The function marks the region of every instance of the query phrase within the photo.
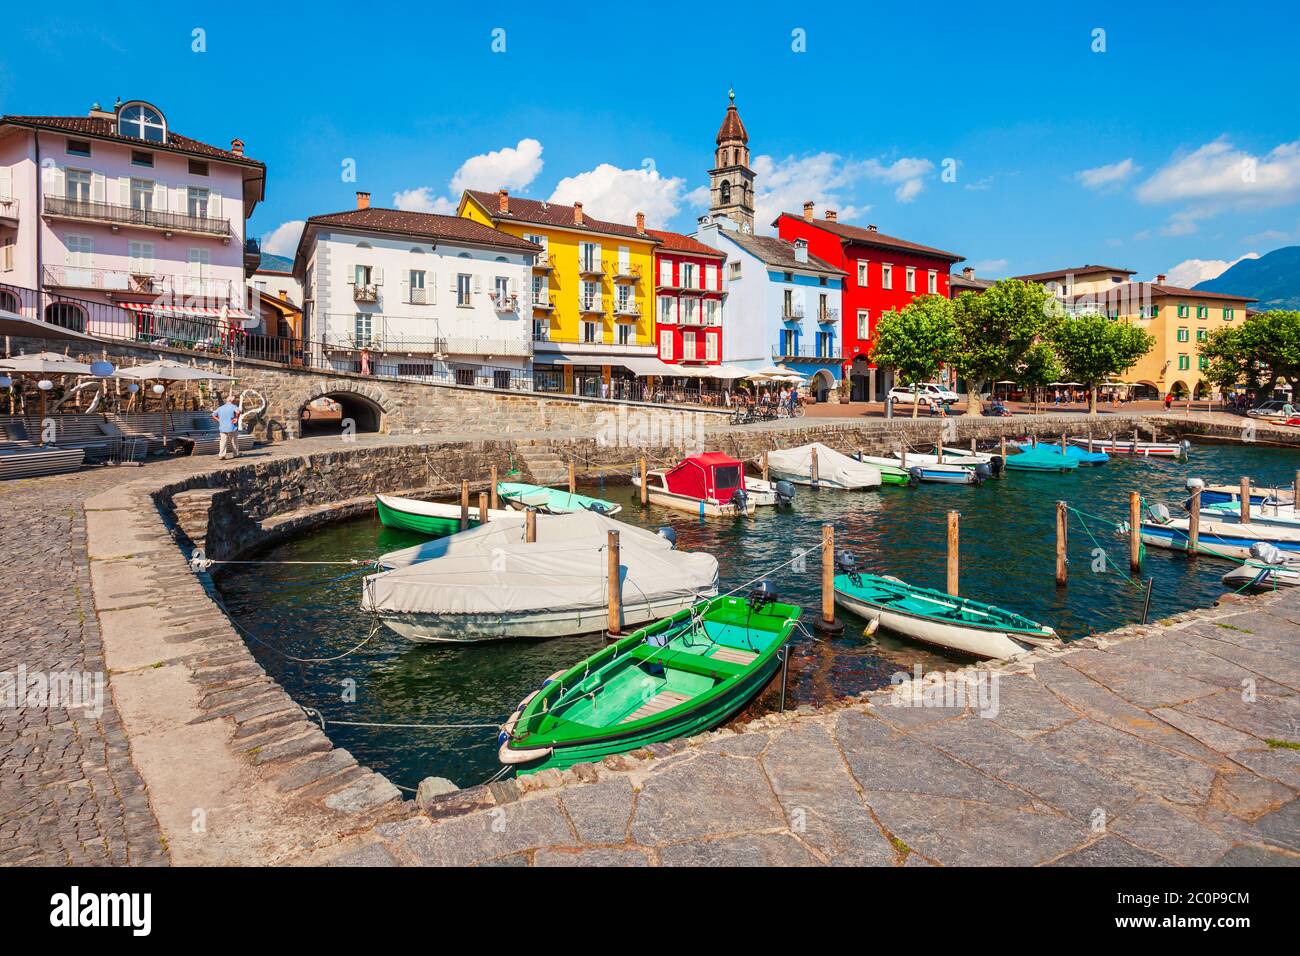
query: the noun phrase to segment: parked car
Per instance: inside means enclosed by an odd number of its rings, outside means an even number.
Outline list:
[[[1250,417],[1265,419],[1285,419],[1284,407],[1290,403],[1283,400],[1269,400],[1249,410],[1246,414]]]
[[[891,389],[887,396],[890,401],[901,404],[912,404],[918,402],[926,406],[933,408],[941,404],[948,405],[955,403],[959,400],[959,396],[941,384],[935,383],[925,383],[908,387],[901,386]]]

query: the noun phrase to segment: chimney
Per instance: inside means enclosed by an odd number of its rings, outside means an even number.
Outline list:
[[[88,117],[92,118],[112,120],[116,118],[116,113],[112,111],[103,110],[99,102],[95,102],[90,109],[88,113]]]
[[[804,263],[808,262],[808,246],[805,240],[799,239],[794,242],[794,257],[797,262]]]
[[[358,191],[356,193],[356,209],[361,210],[370,208],[370,192]]]
[[[244,142],[237,138],[231,140],[231,151],[234,155],[242,157],[244,153]]]
[[[831,222],[837,222],[837,213],[835,210],[827,209],[824,214],[826,221]]]
[[[1162,274],[1158,274],[1156,277],[1156,284],[1164,284],[1166,280],[1166,275]]]
[[[878,231],[876,224],[870,224],[867,226],[867,230],[874,233]]]
[[[970,280],[974,280],[975,276],[975,268],[967,266],[962,269],[962,274],[965,279]]]
[[[288,289],[279,289],[279,298],[284,301],[288,301]]]
[[[636,228],[638,234],[643,235],[646,233],[645,224],[645,213],[638,211],[636,214]]]
[[[583,205],[581,201],[573,203],[574,215],[574,221],[575,225],[583,225],[584,221],[583,212]]]
[[[509,215],[509,198],[507,189],[501,188],[497,192],[498,200],[498,212],[503,215]]]
[[[811,222],[814,217],[814,201],[806,201],[803,205],[803,218],[807,221]]]

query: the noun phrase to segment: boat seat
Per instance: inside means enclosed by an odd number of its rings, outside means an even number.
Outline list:
[[[711,660],[719,660],[744,666],[749,664],[759,655],[755,652],[746,651],[723,647],[720,647],[707,657]]]
[[[682,651],[670,651],[665,653],[663,649],[640,645],[631,652],[636,659],[643,662],[648,660],[652,663],[695,674],[723,679],[738,675],[746,669],[744,665],[711,657],[705,657],[699,654]]]
[[[657,714],[672,708],[691,699],[686,695],[669,690],[662,690],[643,703],[635,710],[623,718],[619,723],[627,723]]]

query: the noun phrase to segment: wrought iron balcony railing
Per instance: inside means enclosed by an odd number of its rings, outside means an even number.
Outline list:
[[[170,212],[111,203],[62,197],[47,196],[44,200],[44,215],[52,217],[101,222],[118,226],[131,226],[170,232],[179,232],[220,237],[228,241],[232,234],[229,220]]]

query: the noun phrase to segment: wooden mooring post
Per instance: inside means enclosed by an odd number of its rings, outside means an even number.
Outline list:
[[[834,525],[825,522],[822,526],[822,573],[821,614],[815,625],[817,630],[824,633],[840,633],[845,627],[835,619],[834,583],[835,559],[835,542]]]
[[[1002,459],[1003,466],[1000,475],[1005,477],[1006,469],[1006,437],[1004,435],[999,437],[999,453]]]
[[[1138,572],[1141,568],[1141,493],[1133,490],[1130,494],[1129,508],[1130,540],[1130,567],[1132,572]]]
[[[959,596],[960,524],[960,513],[954,510],[947,513],[947,592],[954,596]]]
[[[484,492],[480,492],[478,496],[478,502],[479,520],[480,524],[487,524],[489,516],[488,494]]]
[[[1243,476],[1240,480],[1240,521],[1244,524],[1248,524],[1250,520],[1251,502],[1251,479],[1247,476]]]
[[[763,450],[761,457],[761,476],[763,481],[767,482],[769,478],[768,450]]]
[[[576,478],[575,463],[573,459],[570,459],[568,463],[568,490],[570,494],[576,493]]]
[[[1198,552],[1199,532],[1201,505],[1201,489],[1197,487],[1191,490],[1189,506],[1188,551],[1189,557],[1195,557]]]
[[[528,508],[525,513],[525,539],[526,543],[532,543],[536,542],[536,520],[537,514],[536,510],[532,508]]]
[[[639,476],[640,480],[639,497],[640,503],[644,508],[648,503],[648,477],[647,460],[644,456],[639,459]]]
[[[490,477],[489,475],[490,487],[489,491],[490,497],[490,509],[497,510],[499,506],[498,493],[498,471],[496,463],[490,466]]]
[[[469,525],[469,484],[468,480],[462,480],[461,484],[460,503],[460,513],[459,528],[462,532],[467,529]]]
[[[817,450],[815,446],[811,450],[810,477],[811,485],[815,490],[819,485],[819,470]]]
[[[622,612],[621,599],[621,576],[620,572],[621,562],[619,532],[611,529],[607,534],[608,572],[608,624],[607,637],[621,637]]]
[[[1066,501],[1056,501],[1056,551],[1055,582],[1058,587],[1066,587],[1068,580],[1067,540],[1068,528],[1068,507]]]

